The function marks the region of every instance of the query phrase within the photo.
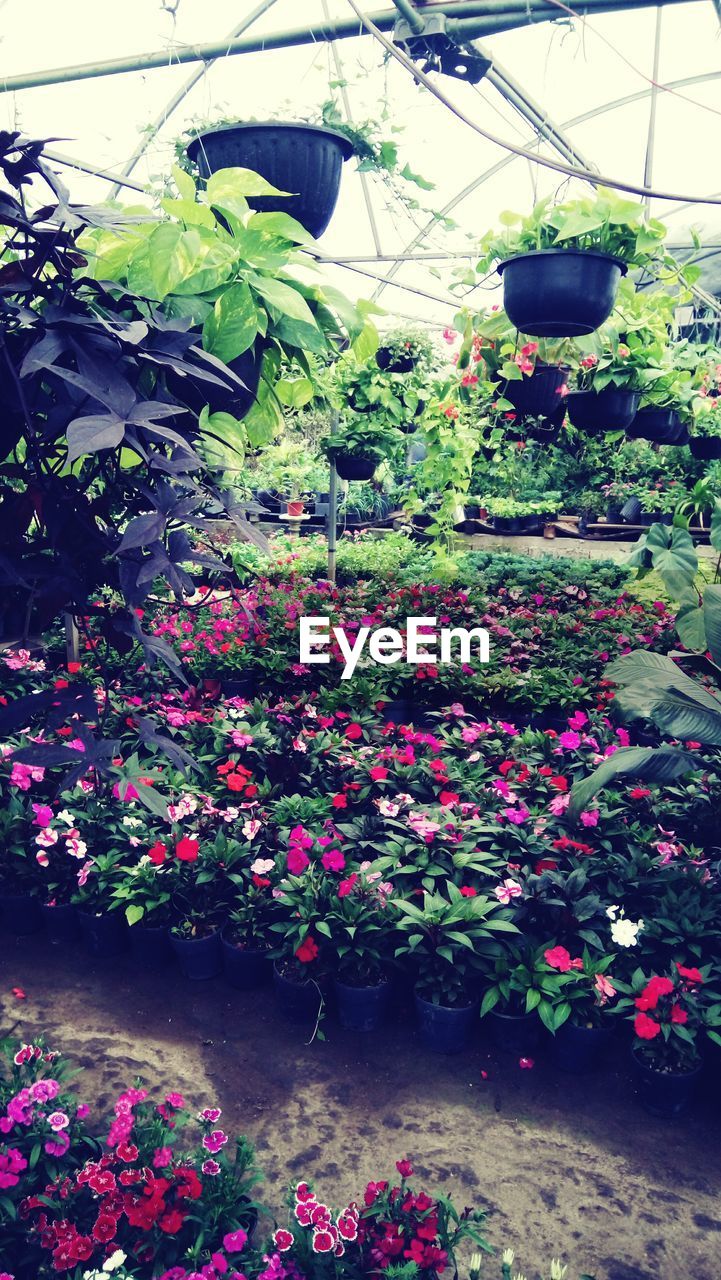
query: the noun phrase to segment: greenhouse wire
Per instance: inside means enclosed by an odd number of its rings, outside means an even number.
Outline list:
[[[658,99],[659,89],[658,81],[661,49],[662,19],[663,10],[659,6],[656,15],[654,42],[652,86],[647,139],[644,168],[644,186],[649,187],[651,183],[653,174]],[[646,197],[646,214],[650,216],[651,197]]]
[[[360,172],[359,175],[364,202],[373,240],[377,255],[383,251],[377,222],[373,208],[367,172]],[[333,61],[340,87],[340,93],[347,119],[350,124],[354,123],[347,86],[345,81],[342,61],[336,42],[332,40],[329,45],[330,55]],[[330,14],[327,0],[322,0],[323,11],[326,22],[330,24]]]
[[[122,171],[124,177],[128,177],[136,166],[160,130],[193,89],[204,77],[218,58],[204,63],[201,68],[194,72],[188,79],[167,102],[162,112],[146,132]],[[261,0],[253,12],[232,29],[227,38],[230,41],[237,39],[276,4],[278,0]],[[111,195],[116,198],[120,190],[119,182]]]
[[[537,156],[529,150],[499,138],[474,121],[459,107],[451,101],[411,59],[407,57],[359,7],[354,0],[346,0],[365,27],[408,72],[457,118],[486,140],[520,157],[531,159],[534,163],[570,177],[585,178],[591,185],[607,187],[644,197],[649,196],[657,200],[698,204],[721,204],[721,198],[707,197],[652,190],[640,185],[580,168],[576,169],[548,157]]]
[[[516,155],[507,155],[475,178],[457,193],[440,211],[440,216],[447,216],[463,201],[487,181],[518,159]],[[570,128],[611,111],[642,100],[650,95],[652,88],[647,88],[594,108],[564,122],[562,128]],[[721,71],[715,71],[674,81],[664,87],[694,83],[705,83],[721,77]],[[399,255],[399,261],[404,260],[404,255],[414,249],[425,240],[425,233],[429,232],[435,224],[435,219],[426,224],[422,234],[405,244],[403,255]],[[697,205],[696,200],[679,204],[664,216],[669,217]],[[383,293],[384,285],[374,292],[374,301]],[[396,269],[392,268],[388,274],[392,281]],[[713,192],[714,196],[721,197],[721,192]]]
[[[615,44],[596,28],[588,25],[586,12],[578,13],[561,0],[544,0],[545,3],[555,7],[575,18],[581,20],[584,30],[588,29],[610,49],[631,70],[648,83],[651,87],[668,93],[691,105],[716,115],[721,115],[721,111],[678,92],[674,89],[662,84],[658,80],[658,65],[650,78],[644,71],[629,59]],[[661,14],[662,4],[657,7],[657,15]],[[721,7],[721,0],[717,1]]]

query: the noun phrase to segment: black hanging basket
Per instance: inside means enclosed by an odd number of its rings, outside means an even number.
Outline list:
[[[340,478],[350,481],[366,481],[371,479],[379,464],[377,458],[355,453],[335,453],[334,458],[337,473]]]
[[[721,458],[721,438],[715,437],[691,437],[689,443],[690,451],[695,459],[708,461]]]
[[[221,169],[237,167],[254,170],[280,191],[294,193],[289,197],[277,196],[250,197],[249,204],[257,212],[286,212],[298,221],[315,238],[323,234],[331,219],[338,199],[343,164],[353,153],[352,143],[342,134],[327,128],[300,123],[241,122],[199,132],[187,147],[188,154],[204,179]]]
[[[615,430],[626,430],[633,421],[636,415],[640,398],[640,393],[609,386],[599,392],[589,391],[576,391],[569,394],[568,401],[568,412],[572,425],[591,434]]]
[[[413,370],[417,362],[416,357],[409,353],[404,355],[400,354],[394,355],[390,349],[385,347],[380,347],[376,353],[376,362],[380,370],[392,373],[407,373]]]
[[[633,439],[644,439],[657,443],[676,445],[682,445],[688,442],[689,436],[687,428],[675,410],[649,406],[638,411],[633,421],[626,430],[629,437]]]
[[[505,309],[511,323],[523,333],[541,337],[583,336],[594,332],[610,315],[614,305],[620,279],[627,271],[627,265],[618,258],[598,252],[567,249],[547,249],[518,255],[501,262],[497,269],[503,280]]]
[[[520,419],[531,418],[535,419],[542,418],[558,420],[558,414],[565,406],[565,397],[560,394],[570,373],[568,366],[545,364],[538,362],[533,373],[518,380],[508,380],[503,390],[503,398],[511,402]]]

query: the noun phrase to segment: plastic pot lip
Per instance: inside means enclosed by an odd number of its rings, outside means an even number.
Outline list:
[[[685,1081],[693,1078],[699,1075],[703,1068],[703,1062],[701,1059],[695,1067],[683,1072],[665,1072],[643,1061],[640,1055],[638,1048],[632,1046],[631,1055],[634,1061],[640,1069],[654,1074],[660,1079],[672,1081]]]
[[[225,132],[235,132],[253,129],[299,130],[322,135],[336,140],[339,144],[345,161],[356,153],[352,143],[345,135],[334,129],[320,125],[314,125],[299,121],[274,121],[270,120],[256,121],[238,120],[237,122],[221,124],[196,131],[188,143],[187,150],[189,154],[196,143],[201,142],[204,138]]]
[[[622,275],[626,275],[628,271],[628,264],[622,259],[614,255],[608,254],[598,250],[566,249],[559,247],[540,250],[531,250],[514,255],[498,263],[496,267],[497,272],[501,277],[505,268],[511,264],[529,258],[543,258],[563,256],[573,256],[577,258],[595,258],[618,266]]]
[[[414,996],[416,1001],[432,1009],[452,1013],[463,1013],[474,1010],[478,1006],[478,1001],[472,999],[468,1004],[449,1006],[437,1004],[421,995],[416,987],[414,990]]]
[[[582,397],[587,398],[592,397],[599,398],[603,396],[618,396],[630,398],[640,395],[642,393],[626,388],[619,388],[610,384],[598,392],[592,388],[584,389],[574,389],[567,394],[570,401],[573,398],[578,399]]]

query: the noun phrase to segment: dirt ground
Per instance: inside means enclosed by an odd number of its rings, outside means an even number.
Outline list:
[[[280,1019],[271,988],[251,994],[235,992],[221,980],[193,985],[171,968],[148,973],[127,959],[90,961],[79,949],[61,954],[44,940],[0,938],[0,980],[4,1029],[16,1022],[16,1034],[28,1039],[41,1031],[85,1069],[79,1083],[89,1099],[107,1108],[117,1092],[139,1074],[152,1084],[179,1089],[197,1106],[218,1102],[230,1132],[245,1132],[254,1142],[268,1179],[264,1201],[280,1213],[285,1185],[302,1177],[312,1179],[320,1193],[335,1202],[360,1192],[366,1180],[392,1174],[396,1157],[410,1155],[419,1176],[418,1184],[452,1193],[457,1204],[480,1204],[489,1210],[488,1236],[495,1246],[514,1244],[517,1268],[531,1279],[557,1255],[570,1262],[569,1280],[585,1270],[601,1280],[720,1280],[721,1266],[720,1082],[713,1082],[688,1116],[672,1123],[653,1119],[639,1109],[623,1051],[597,1076],[578,1078],[558,1073],[539,1052],[533,1070],[521,1070],[515,1058],[488,1051],[480,1035],[475,1048],[450,1060],[425,1052],[417,1042],[410,1016],[401,1014],[384,1033],[368,1036],[344,1032],[329,1019],[326,1042],[306,1046],[307,1032]],[[10,993],[15,985],[24,989],[28,999],[19,1002]],[[487,1275],[496,1278],[501,1267],[490,1263]]]

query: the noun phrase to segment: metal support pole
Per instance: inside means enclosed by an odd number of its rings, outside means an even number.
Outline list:
[[[335,585],[336,579],[337,514],[338,502],[338,476],[334,458],[330,458],[329,489],[329,506],[327,520],[328,568],[327,579]],[[331,436],[336,433],[338,422],[338,415],[334,413],[331,425]]]
[[[6,77],[0,80],[0,93],[164,68],[169,69],[182,64],[207,63],[219,58],[358,37],[364,33],[357,18],[244,37],[229,41],[218,41],[174,49],[170,57],[167,48],[145,54],[61,67]],[[467,43],[474,38],[528,25],[529,21],[552,21],[559,17],[559,9],[539,0],[470,0],[462,6],[451,3],[435,5],[425,10],[429,14],[444,14],[450,19],[447,30],[450,37],[460,43]],[[569,8],[576,4],[580,14],[613,12],[691,2],[690,0],[569,0]],[[394,9],[365,14],[381,31],[392,32],[399,12]],[[459,12],[469,14],[468,18],[455,19]]]
[[[65,612],[64,619],[66,654],[66,665],[71,662],[75,663],[80,661],[80,653],[79,632],[73,615]]]
[[[425,28],[425,23],[423,17],[419,14],[410,0],[392,0],[403,19],[407,22],[413,33],[417,35],[422,34]]]

